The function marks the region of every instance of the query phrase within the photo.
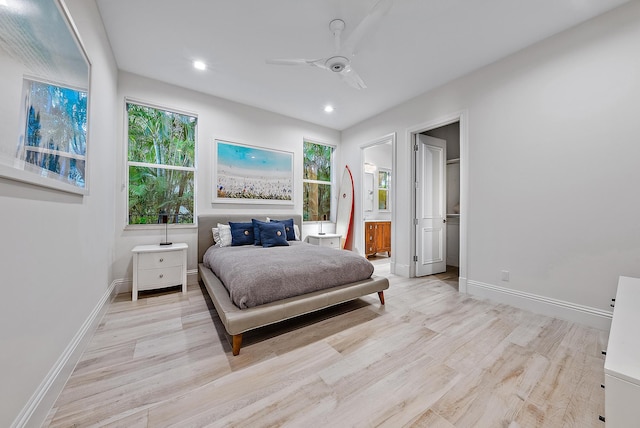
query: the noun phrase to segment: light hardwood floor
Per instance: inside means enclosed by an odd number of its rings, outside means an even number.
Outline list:
[[[233,358],[228,338],[203,287],[190,286],[186,296],[175,290],[142,294],[137,302],[130,301],[130,295],[119,295],[112,304],[51,412],[45,426],[196,427],[206,426],[233,427],[404,427],[602,427],[597,417],[604,412],[602,349],[606,346],[607,333],[457,293],[457,272],[412,280],[388,274],[388,264],[375,261],[377,272],[390,277],[391,287],[385,292],[386,305],[381,307],[376,294],[326,310],[245,334],[241,355]]]

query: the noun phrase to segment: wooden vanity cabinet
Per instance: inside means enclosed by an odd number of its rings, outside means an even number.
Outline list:
[[[391,221],[369,221],[365,223],[365,255],[368,257],[380,253],[386,252],[390,258],[391,254]]]

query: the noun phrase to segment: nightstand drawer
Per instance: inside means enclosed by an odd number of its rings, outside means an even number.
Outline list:
[[[340,244],[340,239],[341,238],[338,237],[334,238],[328,238],[320,239],[319,241],[319,245],[324,247],[335,248],[339,248]]]
[[[308,235],[308,241],[310,244],[329,248],[340,249],[341,247],[341,236],[337,234],[325,234],[321,235]]]
[[[182,251],[165,251],[167,252],[144,253],[139,254],[138,259],[138,265],[139,269],[148,269],[177,266],[182,266],[183,260],[183,255]]]
[[[161,288],[164,286],[178,285],[182,284],[182,266],[175,266],[173,267],[169,267],[153,269],[140,269],[138,272],[138,290],[144,290],[157,288]]]

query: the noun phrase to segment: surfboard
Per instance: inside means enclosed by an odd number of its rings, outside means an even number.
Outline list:
[[[336,232],[334,233],[341,235],[341,249],[352,249],[353,222],[354,200],[354,186],[352,174],[348,166],[345,166],[339,188],[339,192],[337,205],[336,228]]]

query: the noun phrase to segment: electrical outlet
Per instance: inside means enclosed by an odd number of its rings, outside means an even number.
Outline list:
[[[505,270],[502,270],[501,273],[501,280],[504,281],[509,281],[509,271]]]

